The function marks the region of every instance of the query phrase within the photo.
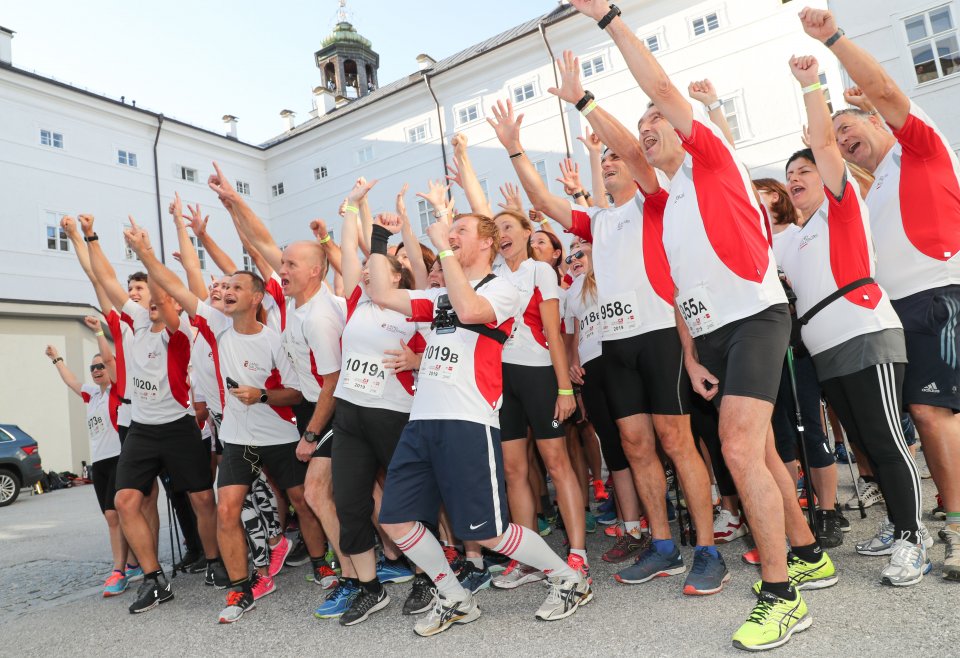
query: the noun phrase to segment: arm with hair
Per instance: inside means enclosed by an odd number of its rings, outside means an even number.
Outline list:
[[[103,252],[98,239],[87,243],[91,268],[96,279],[102,287],[106,296],[112,304],[115,309],[119,310],[130,297],[117,278],[116,272]],[[94,224],[94,219],[92,215],[80,214],[77,219],[84,236],[89,238],[95,235],[93,228]]]
[[[484,193],[469,156],[466,136],[461,133],[456,133],[451,141],[454,151],[454,157],[456,168],[453,172],[453,176],[447,176],[448,180],[453,180],[459,183],[463,189],[472,212],[489,217],[493,215],[489,201]]]
[[[259,251],[249,241],[241,229],[239,222],[231,210],[230,215],[236,229],[243,248],[251,258],[254,266],[260,273],[261,277],[265,280],[270,278],[275,271]]]
[[[51,345],[47,345],[45,352],[46,356],[52,360],[61,359],[54,364],[62,380],[67,387],[78,395],[82,395],[82,384],[70,369],[66,366],[65,361],[61,358],[56,348]]]
[[[719,97],[712,82],[708,79],[691,82],[688,87],[688,94],[692,99],[700,102],[704,105],[710,119],[720,130],[732,148],[735,144],[735,140],[723,109],[722,103],[718,103]]]
[[[170,204],[169,211],[173,218],[177,233],[180,256],[180,261],[185,271],[190,291],[200,299],[206,299],[208,295],[207,286],[202,273],[199,257],[189,235],[182,213],[182,206],[179,194],[175,192],[175,200]],[[195,210],[196,214],[200,214],[198,205]]]
[[[487,299],[475,291],[458,260],[455,256],[451,255],[443,260],[443,273],[449,300],[460,321],[465,324],[489,324],[497,321],[495,309]],[[449,228],[441,223],[434,223],[428,229],[428,234],[439,254],[450,250],[449,235]]]
[[[92,267],[88,247],[78,229],[76,221],[73,217],[65,216],[61,221],[60,225],[66,233],[72,244],[79,263],[94,289],[96,297],[102,313],[107,314],[113,309],[113,304],[95,275]]]
[[[410,269],[417,289],[424,289],[428,282],[428,273],[419,240],[414,232],[406,210],[405,195],[409,188],[406,182],[396,197],[396,211],[402,223],[401,235],[410,265]]]
[[[86,316],[84,319],[84,324],[93,331],[98,343],[98,350],[106,368],[107,373],[112,383],[116,381],[116,359],[111,345],[102,326],[99,318],[92,316]]]
[[[719,379],[712,374],[700,363],[695,343],[679,310],[675,305],[675,312],[676,324],[683,352],[684,365],[690,379],[693,390],[709,402],[717,394],[718,390]]]
[[[207,231],[209,216],[203,217],[200,212],[199,203],[196,207],[187,205],[190,212],[189,225],[191,230],[206,252],[224,275],[232,275],[238,269],[234,261],[224,252]],[[231,217],[233,217],[233,211],[229,210]]]
[[[376,182],[360,184],[359,180],[348,196],[344,211],[340,272],[343,279],[343,287],[346,295],[350,295],[359,284],[362,270],[362,266],[358,253],[358,235],[360,231],[357,220],[359,205]]]
[[[606,194],[606,190],[603,175],[602,162],[603,140],[588,127],[584,136],[576,138],[583,143],[588,151],[591,176],[592,197],[587,200],[587,205],[605,208],[609,206]]]
[[[551,361],[560,391],[572,390],[569,367],[565,345],[561,333],[559,303],[559,299],[549,299],[539,303],[539,309],[545,335],[547,340]],[[572,393],[568,394],[558,392],[557,399],[555,405],[554,418],[562,422],[573,412],[576,406],[576,400]],[[555,276],[551,267],[549,276]]]
[[[843,159],[837,144],[828,107],[821,89],[804,92],[804,100],[808,122],[807,137],[816,162],[817,168],[824,183],[835,199],[839,199],[843,192],[846,171]],[[806,89],[818,81],[818,62],[813,56],[792,57],[789,64],[792,73],[802,88]]]
[[[342,260],[343,258],[341,246],[336,243],[328,231],[325,221],[321,219],[314,219],[310,224],[311,231],[324,251],[328,263],[337,275],[342,275]],[[341,217],[343,218],[345,214],[341,206]],[[346,224],[346,218],[342,224]]]
[[[148,273],[151,290],[160,290],[164,291],[163,297],[169,300],[168,295],[177,301],[184,310],[192,317],[196,315],[199,299],[177,276],[157,259],[149,241],[146,231],[138,227],[131,216],[132,228],[124,232],[127,243],[137,254]],[[173,315],[164,315],[164,321],[173,332],[179,328],[179,318],[174,310]],[[159,309],[160,302],[154,300]],[[168,306],[173,307],[172,302]]]
[[[218,164],[214,161],[215,174],[210,176],[208,180],[208,185],[218,196],[221,202],[234,217],[242,232],[250,242],[261,254],[274,270],[279,270],[282,258],[282,253],[263,221],[252,210],[240,194],[238,194],[221,170]]]

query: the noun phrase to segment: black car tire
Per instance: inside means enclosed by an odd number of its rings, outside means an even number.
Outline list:
[[[10,470],[0,468],[0,507],[8,506],[15,502],[19,495],[21,484],[20,479],[16,473]]]

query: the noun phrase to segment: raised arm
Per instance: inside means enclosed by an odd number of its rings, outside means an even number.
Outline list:
[[[380,215],[375,220],[372,232],[371,243],[371,252],[368,262],[370,281],[366,289],[367,294],[376,305],[399,312],[408,318],[413,314],[411,298],[408,291],[393,287],[391,280],[391,268],[386,256],[386,246],[392,232],[391,228],[383,226],[381,222],[390,221],[389,216]],[[344,290],[346,295],[353,291],[345,285]]]
[[[88,249],[73,217],[66,216],[61,219],[60,225],[72,243],[76,255],[81,267],[93,286],[101,312],[105,314],[110,312],[114,305],[97,279],[92,268]]]
[[[115,309],[121,309],[129,297],[128,293],[118,281],[115,270],[103,253],[98,239],[94,230],[94,216],[85,214],[80,214],[77,219],[84,237],[90,239],[87,243],[91,268],[96,279],[102,287],[106,295]]]
[[[177,192],[168,209],[172,217],[176,228],[180,255],[180,261],[185,271],[189,288],[201,300],[206,299],[208,293],[206,284],[201,268],[199,257],[189,235],[182,213],[182,203]],[[199,215],[199,204],[196,210]]]
[[[484,193],[469,156],[466,136],[461,133],[456,133],[451,141],[454,151],[455,168],[450,168],[453,175],[446,178],[457,182],[463,189],[472,212],[490,217],[493,213],[489,201]]]
[[[369,191],[378,182],[375,180],[368,182],[359,180],[348,195],[346,204],[344,208],[344,219],[342,233],[341,264],[341,272],[345,294],[350,295],[359,284],[362,270],[362,265],[358,253],[358,225],[359,205]]]
[[[62,357],[61,358],[58,351],[53,345],[47,345],[45,352],[46,356],[52,360],[62,380],[67,387],[78,395],[81,395],[81,383],[66,365]]]
[[[428,283],[427,279],[428,274],[418,238],[414,232],[406,210],[405,195],[408,190],[409,186],[405,183],[396,198],[396,212],[401,221],[401,236],[406,250],[416,289],[425,289]]]
[[[212,162],[216,173],[208,177],[208,185],[218,196],[221,202],[229,211],[233,209],[232,214],[235,218],[242,232],[252,244],[263,256],[274,270],[279,270],[283,254],[265,225],[249,206],[241,195],[237,193],[216,162]]]
[[[599,136],[588,127],[583,137],[578,136],[577,139],[582,142],[588,151],[591,176],[592,198],[592,205],[606,209],[609,205],[607,198],[602,169],[602,153],[604,145]]]
[[[731,146],[735,146],[735,140],[731,129],[724,113],[722,104],[714,86],[708,78],[691,82],[688,87],[688,95],[694,100],[701,102],[704,106],[710,119],[722,132],[726,140]]]
[[[883,118],[895,130],[902,128],[908,118],[910,110],[910,99],[897,85],[881,64],[865,50],[843,35],[839,28],[831,11],[808,8],[803,9],[799,14],[804,30],[809,36],[822,42],[833,52],[856,85],[861,88]]]
[[[271,277],[274,271],[272,267],[255,247],[249,241],[241,229],[234,212],[230,211],[231,218],[240,240],[243,248],[251,258],[255,267],[260,273],[261,277],[265,280]]]
[[[561,197],[551,194],[532,163],[526,155],[520,141],[520,130],[524,114],[515,115],[512,103],[508,98],[505,105],[501,100],[492,108],[493,119],[487,118],[488,123],[493,127],[500,142],[510,155],[510,159],[529,200],[536,208],[568,229],[572,226],[572,209],[569,201]],[[446,262],[443,269],[446,273]]]
[[[99,318],[92,316],[86,316],[83,323],[93,332],[97,340],[99,353],[104,363],[108,375],[111,382],[116,382],[116,359],[111,344],[107,339]]]
[[[311,231],[325,252],[329,264],[333,269],[336,274],[342,274],[342,248],[333,240],[332,236],[328,231],[325,221],[321,219],[316,219],[311,221],[310,226]],[[354,221],[355,226],[358,222]]]
[[[177,276],[157,259],[150,244],[149,237],[146,231],[138,226],[131,216],[131,228],[124,231],[125,238],[129,246],[135,251],[148,272],[150,284],[161,289],[178,302],[183,309],[193,318],[196,314],[199,299]],[[179,318],[174,327],[164,316],[164,321],[173,332],[179,328]],[[161,305],[154,300],[158,307]]]
[[[428,235],[438,252],[438,258],[443,258],[444,279],[450,303],[460,321],[465,324],[488,324],[496,322],[496,313],[490,302],[476,292],[451,249],[449,239],[450,227],[438,222],[431,225],[428,229]],[[456,225],[452,230],[459,230]]]
[[[186,220],[192,232],[204,249],[224,275],[231,275],[238,270],[235,262],[227,255],[213,239],[207,231],[209,216],[203,216],[200,210],[200,205],[192,206],[188,205],[189,216]]]
[[[845,165],[837,144],[828,107],[819,84],[818,62],[813,56],[791,57],[789,64],[791,72],[802,87],[808,122],[807,137],[823,182],[835,198],[841,198],[845,181]]]
[[[449,185],[441,181],[428,180],[428,192],[417,192],[416,196],[425,200],[430,203],[433,209],[433,215],[435,219],[448,225],[449,226],[452,220],[453,206],[453,201],[448,197]]]

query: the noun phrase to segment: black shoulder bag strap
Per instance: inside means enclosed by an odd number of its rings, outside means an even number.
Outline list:
[[[801,326],[809,323],[812,318],[833,302],[858,288],[875,283],[874,279],[870,277],[866,277],[854,281],[835,291],[809,309],[804,315],[798,318],[798,322]]]
[[[498,329],[491,328],[484,324],[464,324],[457,318],[455,321],[456,326],[479,334],[497,341],[502,346],[510,336]],[[494,273],[490,273],[479,282],[474,288],[475,291],[490,281],[497,277]]]

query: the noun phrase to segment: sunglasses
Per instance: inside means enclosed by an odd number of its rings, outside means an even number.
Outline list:
[[[569,255],[565,259],[565,263],[569,265],[575,259],[580,259],[584,256],[584,252],[581,250],[577,250],[579,251],[573,253]]]
[[[89,369],[91,373],[105,369],[105,365],[103,364],[94,364],[89,367]]]

